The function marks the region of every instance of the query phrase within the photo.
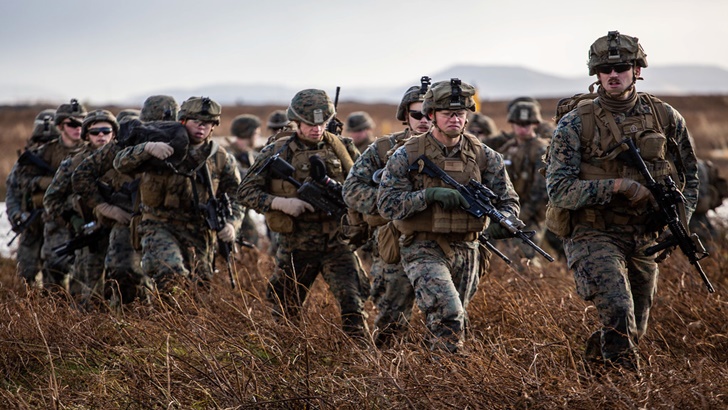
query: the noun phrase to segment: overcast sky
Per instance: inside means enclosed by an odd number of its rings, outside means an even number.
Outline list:
[[[0,15],[0,90],[6,90],[0,100],[6,101],[12,93],[33,87],[63,100],[74,97],[95,103],[117,101],[166,89],[180,89],[220,84],[276,84],[305,88],[332,89],[336,86],[389,86],[416,83],[422,75],[437,72],[456,64],[517,65],[559,76],[587,76],[586,61],[589,44],[612,29],[640,38],[651,66],[674,64],[705,64],[728,68],[728,23],[728,0],[614,0],[604,1],[468,0],[370,1],[214,0],[125,0],[112,2],[80,0],[1,0]]]

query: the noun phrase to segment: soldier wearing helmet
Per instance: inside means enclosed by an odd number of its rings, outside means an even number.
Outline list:
[[[266,124],[269,136],[274,135],[290,127],[290,122],[288,118],[285,110],[275,110],[268,116]]]
[[[544,215],[547,198],[545,178],[539,171],[544,165],[542,158],[547,149],[548,141],[537,136],[536,129],[543,121],[540,111],[540,105],[536,102],[521,100],[511,104],[507,118],[510,125],[512,138],[503,144],[498,151],[503,155],[508,173],[515,190],[518,195],[521,206],[519,218],[536,234],[532,237],[533,242],[540,246],[545,232]],[[503,250],[514,262],[514,267],[525,273],[533,268],[540,269],[540,260],[535,258],[535,252],[532,247],[528,246],[517,240],[508,240],[507,248]],[[530,260],[527,266],[521,262],[524,258]]]
[[[468,305],[477,288],[479,277],[487,268],[487,251],[481,256],[478,236],[487,225],[487,218],[477,218],[464,211],[469,205],[462,195],[438,178],[431,178],[412,169],[419,156],[424,155],[454,179],[463,183],[475,179],[491,189],[498,196],[497,208],[516,225],[523,226],[516,217],[519,211],[518,198],[510,182],[501,156],[485,146],[474,136],[464,132],[468,113],[474,111],[474,87],[454,78],[432,84],[424,97],[422,112],[432,120],[432,127],[429,132],[411,137],[391,155],[381,178],[377,207],[382,216],[392,221],[397,233],[392,233],[395,243],[399,243],[401,262],[413,288],[417,303],[425,316],[428,329],[432,336],[430,343],[432,348],[455,352],[462,350]],[[507,237],[505,230],[492,229],[493,237]]]
[[[178,104],[173,97],[166,95],[151,95],[144,102],[140,114],[140,119],[142,122],[161,121],[176,121],[180,108]]]
[[[127,108],[120,111],[116,116],[118,123],[121,124],[135,119],[140,120],[141,110],[129,108]]]
[[[239,201],[265,215],[269,229],[277,233],[276,269],[269,281],[267,296],[273,307],[275,315],[297,319],[308,292],[319,273],[323,275],[340,307],[343,330],[350,336],[364,340],[368,339],[364,303],[368,294],[368,281],[353,251],[339,239],[339,217],[330,216],[297,197],[297,187],[272,173],[266,165],[274,155],[290,163],[295,170],[292,177],[300,182],[313,176],[312,164],[317,161],[324,161],[327,178],[341,184],[359,155],[351,139],[326,132],[326,123],[336,115],[333,103],[324,90],[308,89],[299,92],[293,97],[287,111],[287,117],[297,125],[295,133],[278,139],[264,147],[240,186],[237,197]]]
[[[345,126],[345,131],[349,137],[353,140],[356,147],[359,152],[363,152],[374,140],[374,134],[375,122],[367,112],[363,111],[358,111],[350,113],[346,120]]]
[[[208,289],[213,272],[213,259],[216,241],[233,243],[242,215],[242,210],[236,203],[232,202],[232,216],[217,233],[209,229],[202,211],[204,205],[208,205],[213,195],[219,201],[224,201],[224,194],[233,198],[240,179],[240,174],[234,157],[210,138],[215,128],[220,122],[221,106],[212,99],[205,97],[191,97],[182,103],[178,115],[178,120],[185,128],[189,141],[186,155],[175,167],[147,169],[144,164],[154,158],[164,161],[174,153],[174,149],[169,143],[158,141],[143,142],[124,148],[115,157],[114,166],[119,172],[127,174],[142,170],[140,179],[141,221],[138,228],[142,255],[142,266],[145,274],[154,280],[161,297],[167,302],[174,303],[174,295],[181,290],[188,289],[194,284]]]
[[[77,153],[83,149],[83,141],[81,137],[81,127],[83,119],[87,113],[86,108],[75,99],[71,99],[69,103],[61,104],[56,110],[54,122],[59,132],[59,136],[36,148],[29,149],[19,158],[16,173],[17,185],[25,198],[24,202],[27,213],[36,210],[43,210],[43,197],[54,176],[57,169],[64,159]],[[43,244],[41,248],[41,258],[43,266],[43,281],[48,287],[65,286],[66,276],[72,269],[67,258],[58,258],[52,250],[53,247],[65,243],[69,237],[69,233],[63,226],[63,222],[52,218],[43,211]],[[28,280],[36,274],[28,271],[20,273]]]
[[[253,163],[257,154],[255,147],[255,143],[261,136],[261,121],[259,117],[251,114],[243,114],[234,118],[231,125],[231,133],[234,138],[230,145],[230,150],[236,159],[241,173],[241,177],[244,177],[250,167]],[[251,209],[246,209],[242,222],[241,228],[237,235],[237,239],[241,244],[243,241],[257,245],[259,237]]]
[[[650,95],[637,92],[635,85],[647,64],[646,55],[637,38],[611,31],[592,44],[589,50],[588,73],[596,76],[597,93],[594,98],[581,101],[577,107],[561,118],[552,138],[546,171],[547,187],[550,204],[546,214],[548,228],[565,238],[564,250],[575,279],[577,293],[584,299],[594,303],[602,327],[587,339],[585,358],[595,362],[605,362],[627,369],[639,371],[638,342],[645,333],[656,290],[658,271],[655,255],[645,255],[645,249],[653,245],[664,228],[648,223],[654,213],[654,199],[639,171],[630,163],[622,161],[622,141],[628,137],[634,142],[655,180],[660,181],[671,175],[682,192],[687,220],[695,209],[698,196],[697,164],[690,136],[683,117],[671,106]]]
[[[68,230],[73,237],[83,234],[81,226],[92,219],[83,213],[77,204],[79,199],[72,196],[72,174],[80,163],[95,151],[105,145],[113,139],[118,131],[118,123],[114,115],[106,110],[95,110],[88,113],[82,122],[81,133],[81,139],[87,142],[81,151],[63,161],[58,168],[52,181],[46,190],[43,202],[48,218],[61,224],[64,230]],[[75,252],[74,264],[68,285],[70,294],[75,297],[85,298],[89,297],[92,290],[100,290],[104,266],[103,262],[108,242],[108,235],[99,235],[98,242],[91,246],[80,249]]]
[[[349,207],[363,215],[363,230],[371,232],[372,262],[370,272],[372,283],[370,294],[379,312],[375,320],[375,344],[379,347],[384,347],[390,344],[394,338],[408,328],[414,302],[414,291],[400,262],[389,263],[383,260],[377,248],[382,245],[377,242],[378,230],[389,221],[379,215],[376,202],[379,178],[388,158],[388,152],[403,141],[415,135],[427,132],[430,127],[430,119],[421,112],[422,103],[430,84],[430,78],[425,76],[421,78],[421,84],[410,87],[404,94],[396,113],[396,118],[406,124],[405,130],[376,139],[373,144],[368,146],[354,164],[344,183],[342,192],[345,201]],[[354,217],[351,213],[347,216],[350,227],[342,224],[342,229],[355,230]]]
[[[475,112],[469,115],[468,122],[467,131],[475,136],[483,142],[489,138],[499,133],[498,127],[497,126],[492,118],[484,114],[477,112]]]

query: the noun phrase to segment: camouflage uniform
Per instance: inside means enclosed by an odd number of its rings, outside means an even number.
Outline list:
[[[356,148],[361,153],[374,141],[373,128],[375,127],[375,123],[369,114],[363,111],[358,111],[350,113],[346,120],[346,133],[353,133],[362,134],[364,138],[358,138],[354,139]]]
[[[13,229],[19,236],[17,254],[17,274],[31,285],[39,284],[42,279],[40,253],[43,241],[43,225],[42,216],[37,212],[42,212],[42,208],[35,208],[27,195],[18,182],[17,170],[20,165],[16,163],[9,174],[6,183],[6,213]],[[19,225],[30,218],[35,209],[37,214],[21,234]]]
[[[316,153],[325,159],[328,177],[340,183],[344,181],[345,173],[359,155],[350,139],[325,132],[318,143],[305,144],[297,134],[279,139],[263,148],[238,190],[238,200],[261,213],[265,213],[269,229],[278,232],[278,245],[275,258],[277,269],[270,278],[267,297],[274,306],[274,312],[297,319],[309,290],[320,273],[338,302],[341,313],[343,330],[348,334],[357,337],[366,337],[366,314],[364,304],[368,291],[368,283],[356,256],[338,237],[339,220],[320,211],[304,212],[295,218],[280,210],[275,210],[274,203],[278,200],[298,201],[296,190],[290,183],[275,178],[261,167],[276,153],[296,168],[292,178],[303,182],[309,175],[308,158]],[[288,110],[288,117],[293,120],[321,126],[335,114],[333,104],[323,90],[303,90],[295,95]]]
[[[487,223],[486,218],[476,218],[458,208],[448,210],[441,204],[428,199],[430,192],[448,189],[443,181],[409,170],[419,154],[424,154],[460,183],[466,183],[471,178],[478,180],[498,196],[498,210],[510,216],[519,214],[518,198],[508,177],[502,157],[494,151],[484,146],[474,136],[462,133],[461,128],[457,144],[447,149],[431,132],[411,138],[390,157],[382,177],[378,194],[378,208],[381,215],[394,221],[395,225],[402,233],[400,240],[401,258],[404,269],[414,289],[418,306],[425,316],[427,328],[433,336],[430,346],[454,352],[462,347],[469,303],[476,291],[481,271],[487,269],[487,256],[482,256],[477,236]],[[457,79],[450,82],[435,83],[426,94],[422,112],[429,116],[434,109],[447,109],[451,104],[452,90]],[[474,109],[474,87],[463,84],[457,110]]]
[[[714,225],[708,216],[708,212],[721,206],[725,198],[728,197],[728,182],[720,176],[719,170],[709,161],[698,158],[698,175],[700,182],[700,188],[697,205],[689,224],[690,231],[698,234],[700,238],[706,240],[706,246],[710,252],[713,247],[712,241],[719,239],[719,232]]]
[[[235,138],[248,139],[251,141],[250,145],[251,149],[255,143],[256,130],[260,127],[261,123],[259,118],[253,115],[244,114],[235,118],[231,125],[231,132]],[[259,237],[251,209],[246,209],[237,238],[239,243],[248,242],[257,246],[259,241]],[[237,161],[242,178],[244,178],[248,170],[254,162],[257,152],[252,150],[243,150],[235,144],[231,143],[228,149]]]
[[[204,141],[197,146],[189,145],[186,156],[176,167],[176,173],[167,167],[145,168],[154,156],[145,148],[155,142],[144,142],[122,149],[114,159],[114,166],[120,173],[129,174],[140,171],[140,193],[142,221],[139,226],[142,250],[142,268],[144,273],[154,280],[163,297],[174,297],[174,293],[189,284],[207,287],[213,274],[213,260],[216,237],[207,226],[199,207],[209,200],[208,189],[203,182],[205,166],[209,169],[213,191],[219,200],[224,193],[233,198],[241,178],[234,158],[215,142],[209,140],[209,134]],[[210,99],[193,97],[183,103],[178,116],[183,123],[191,119],[219,123],[220,106]],[[234,203],[231,225],[239,225],[242,214],[240,207]]]
[[[630,369],[638,369],[637,343],[645,332],[657,285],[658,269],[654,255],[645,257],[644,250],[654,244],[659,232],[648,231],[646,223],[651,212],[648,197],[642,193],[643,202],[634,202],[638,196],[620,190],[626,178],[643,181],[636,170],[606,154],[625,137],[634,138],[638,147],[644,148],[641,135],[656,135],[638,132],[642,129],[654,129],[660,122],[665,136],[675,144],[668,143],[667,154],[657,155],[655,149],[641,149],[641,153],[657,181],[672,168],[664,168],[665,156],[684,165],[682,181],[688,217],[695,207],[698,191],[697,166],[691,138],[681,115],[669,105],[661,103],[668,117],[655,122],[660,110],[652,97],[637,94],[632,85],[626,100],[611,99],[600,85],[598,98],[591,103],[599,118],[594,124],[592,143],[583,143],[583,119],[578,110],[571,111],[560,120],[552,140],[546,174],[549,199],[553,206],[569,211],[571,231],[563,242],[569,266],[574,272],[577,292],[583,299],[594,302],[603,328],[590,336],[587,346],[587,356],[602,358]],[[636,38],[621,35],[622,48],[616,47],[620,58],[640,67],[647,67],[644,53]],[[596,73],[596,60],[607,55],[607,44],[613,43],[616,31],[597,40],[590,51],[590,75]],[[622,135],[612,135],[608,128],[600,126],[613,120]],[[610,108],[615,102],[625,108],[620,109]],[[645,188],[640,185],[638,192]]]

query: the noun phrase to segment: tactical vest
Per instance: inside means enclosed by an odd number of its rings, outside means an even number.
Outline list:
[[[507,162],[507,170],[512,183],[516,192],[520,198],[527,198],[535,177],[533,173],[534,164],[540,161],[544,150],[549,142],[537,136],[527,141],[525,141],[523,145],[519,145],[514,138],[505,143],[499,151],[503,155]],[[511,149],[515,151],[513,154],[510,153]]]
[[[374,142],[378,158],[378,165],[380,169],[385,167],[387,162],[393,151],[400,146],[412,135],[411,130],[408,128],[403,131],[379,138]],[[366,214],[362,216],[369,226],[374,227],[382,226],[388,222],[388,220],[377,213],[375,214]]]
[[[209,200],[209,194],[207,188],[197,177],[191,178],[181,174],[174,174],[167,170],[155,169],[144,172],[141,176],[140,187],[140,199],[144,212],[144,219],[155,219],[161,215],[160,210],[165,213],[164,219],[171,219],[191,223],[200,218],[199,205]],[[212,140],[211,150],[205,161],[210,170],[213,195],[217,192],[219,181],[219,176],[223,171],[227,161],[227,152]],[[190,170],[190,175],[195,175],[197,171],[205,165],[201,162],[196,169]],[[197,192],[197,204],[194,200],[194,191]],[[195,188],[191,187],[194,179]]]
[[[459,183],[467,184],[471,178],[481,183],[482,170],[486,165],[485,154],[479,139],[469,134],[462,134],[459,157],[446,158],[441,149],[432,139],[429,133],[410,138],[404,145],[410,164],[414,163],[419,156],[424,154],[434,163]],[[477,218],[460,209],[444,210],[438,203],[433,203],[424,210],[402,220],[393,221],[395,225],[403,235],[411,235],[417,232],[448,233],[476,233],[482,231],[486,224],[488,218]],[[433,178],[426,175],[411,171],[414,191],[425,189],[431,187],[451,187],[438,178]]]

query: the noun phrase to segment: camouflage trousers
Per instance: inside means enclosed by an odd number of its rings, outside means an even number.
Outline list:
[[[368,280],[355,254],[335,237],[331,238],[327,233],[322,235],[321,223],[298,223],[298,231],[290,234],[279,234],[276,255],[277,269],[270,278],[267,297],[278,313],[284,314],[295,320],[300,314],[300,310],[316,278],[321,274],[338,303],[341,313],[343,330],[348,334],[359,337],[367,336],[366,315],[363,304],[368,296],[369,286]]]
[[[430,343],[432,349],[444,349],[454,353],[462,347],[467,319],[467,306],[477,290],[480,273],[480,258],[478,242],[450,242],[454,256],[448,258],[436,241],[429,240],[415,240],[406,246],[401,240],[401,256],[404,269],[414,289],[415,297],[418,307],[425,315],[426,325],[432,336]]]
[[[79,296],[86,300],[93,297],[103,299],[104,267],[104,259],[108,243],[108,236],[105,236],[96,243],[84,248],[76,250],[75,254],[74,269],[73,275],[69,284],[69,290],[72,296]]]
[[[177,285],[187,281],[205,286],[211,280],[213,273],[213,249],[212,234],[204,225],[201,220],[199,224],[185,224],[152,220],[143,220],[139,227],[141,237],[142,253],[141,265],[143,273],[153,279],[160,292],[170,293]]]
[[[151,287],[150,280],[142,271],[140,253],[133,249],[131,239],[129,226],[116,223],[113,227],[109,237],[109,243],[104,262],[106,274],[104,291],[106,299],[122,304],[131,302],[136,298],[146,302],[148,291]]]
[[[18,275],[24,279],[31,286],[40,285],[42,280],[41,267],[42,269],[41,258],[41,250],[43,242],[43,224],[42,219],[38,218],[18,237],[17,262],[17,269]]]
[[[571,237],[563,241],[569,267],[573,269],[577,293],[585,300],[594,302],[602,325],[601,332],[601,350],[603,359],[618,360],[623,357],[636,359],[636,347],[640,338],[646,332],[650,311],[657,288],[658,267],[655,261],[655,255],[644,257],[644,250],[649,246],[654,245],[657,234],[643,234],[640,226],[616,226],[607,231],[602,231],[582,224],[575,226]]]
[[[370,295],[378,311],[375,321],[375,326],[379,332],[376,337],[376,344],[381,347],[389,343],[392,337],[408,328],[415,299],[415,293],[401,263],[391,264],[385,263],[377,253],[373,252],[373,260],[370,272],[372,280]]]
[[[71,234],[69,229],[64,225],[57,221],[53,220],[44,223],[43,244],[41,250],[41,256],[43,268],[43,278],[44,286],[61,286],[68,291],[68,282],[73,273],[73,257],[67,256],[58,256],[53,252],[53,248],[65,244],[71,240]]]
[[[251,214],[254,211],[247,209],[245,213],[242,221],[241,226],[237,234],[237,238],[238,242],[245,241],[257,246],[259,241],[259,236],[255,222]]]

